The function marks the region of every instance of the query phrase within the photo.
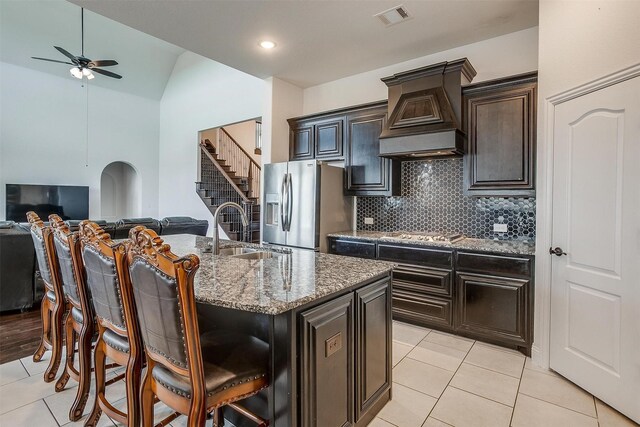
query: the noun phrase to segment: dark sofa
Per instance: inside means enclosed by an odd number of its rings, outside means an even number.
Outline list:
[[[40,278],[35,257],[35,253],[28,223],[15,224],[11,229],[1,230],[0,239],[0,312],[12,310],[25,310],[30,308],[42,298],[44,286]],[[114,239],[120,239],[127,238],[130,229],[138,225],[142,225],[155,231],[160,235],[187,234],[206,236],[209,224],[207,220],[200,220],[189,217],[165,217],[161,221],[151,218],[130,218],[112,222],[101,220],[94,220]],[[65,221],[72,231],[77,231],[80,221]]]

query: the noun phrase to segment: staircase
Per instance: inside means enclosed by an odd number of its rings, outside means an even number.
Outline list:
[[[241,216],[234,208],[226,208],[221,214],[220,225],[230,239],[248,242],[259,243],[260,237],[260,206],[259,202],[260,188],[260,176],[261,168],[223,128],[219,128],[217,139],[212,143],[208,138],[200,143],[201,166],[200,181],[196,182],[196,190],[201,199],[213,214],[219,205],[225,202],[234,202],[243,207],[250,222],[248,227],[243,226]]]

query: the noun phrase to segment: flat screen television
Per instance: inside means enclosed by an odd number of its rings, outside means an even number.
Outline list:
[[[26,213],[33,210],[43,221],[47,221],[50,214],[57,214],[64,220],[80,220],[87,219],[89,215],[89,186],[38,185],[16,184],[6,184],[6,219],[18,222],[27,222]]]

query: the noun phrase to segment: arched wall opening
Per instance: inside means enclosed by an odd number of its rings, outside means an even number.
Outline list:
[[[139,217],[141,210],[141,182],[140,177],[136,170],[130,164],[119,161],[108,164],[103,170],[101,176],[101,187],[100,191],[101,205],[101,219],[111,221],[126,218]]]

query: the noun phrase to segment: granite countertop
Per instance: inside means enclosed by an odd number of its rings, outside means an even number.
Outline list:
[[[385,274],[389,272],[395,267],[393,263],[318,253],[306,250],[278,250],[282,255],[262,260],[237,258],[229,256],[214,255],[206,250],[212,239],[193,235],[169,235],[161,236],[165,243],[169,244],[173,253],[179,256],[192,253],[200,257],[200,266],[195,276],[195,297],[198,302],[224,307],[272,315],[279,314]],[[260,247],[256,245],[237,242],[221,241],[220,248],[237,246]]]
[[[520,241],[507,241],[471,238],[466,238],[455,243],[423,241],[417,240],[408,240],[393,237],[397,233],[389,232],[363,231],[345,231],[327,235],[330,237],[347,238],[366,241],[385,242],[389,242],[416,245],[434,247],[442,247],[454,249],[460,249],[484,252],[499,253],[521,255],[535,255],[535,243]]]

